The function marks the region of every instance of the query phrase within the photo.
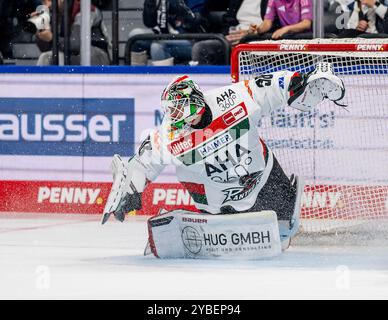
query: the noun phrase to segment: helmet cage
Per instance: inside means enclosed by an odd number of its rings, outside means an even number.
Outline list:
[[[182,129],[185,123],[189,123],[195,119],[204,110],[205,102],[203,95],[196,84],[190,79],[175,83],[168,87],[167,87],[162,97],[162,108],[166,116],[170,119],[172,128],[178,129]]]

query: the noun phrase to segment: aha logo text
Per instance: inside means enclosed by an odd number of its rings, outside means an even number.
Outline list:
[[[216,101],[217,99],[217,104],[218,104],[222,111],[224,111],[235,105],[235,101],[237,97],[236,93],[231,89],[228,89],[219,96],[217,96]]]

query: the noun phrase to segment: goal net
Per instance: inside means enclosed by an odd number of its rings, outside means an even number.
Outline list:
[[[262,120],[260,127],[261,134],[280,162],[288,175],[294,173],[304,178],[306,185],[302,199],[301,226],[306,231],[320,231],[346,227],[363,223],[372,219],[388,219],[388,39],[348,39],[324,40],[310,40],[268,41],[239,45],[232,51],[232,75],[234,82],[260,75],[286,69],[305,73],[311,71],[319,61],[332,62],[336,74],[343,79],[346,89],[346,96],[342,102],[348,106],[348,111],[329,101],[324,102],[309,112],[301,112],[288,107],[281,108]]]

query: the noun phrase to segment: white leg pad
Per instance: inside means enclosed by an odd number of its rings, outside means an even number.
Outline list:
[[[273,257],[279,255],[282,251],[277,217],[275,211],[263,211],[259,212],[224,215],[196,214],[181,210],[178,210],[153,217],[148,220],[149,242],[152,253],[159,258],[188,258],[211,259],[256,259]]]

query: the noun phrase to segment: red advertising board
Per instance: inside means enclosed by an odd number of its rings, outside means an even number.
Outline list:
[[[43,213],[69,213],[92,214],[102,214],[112,183],[57,181],[16,181],[2,180],[0,184],[0,212]],[[357,218],[361,217],[368,218],[388,217],[388,186],[340,186],[318,185],[313,187],[306,186],[302,200],[302,217],[321,218]],[[194,204],[187,190],[180,183],[153,183],[148,186],[143,194],[143,209],[137,212],[138,215],[156,215],[160,209],[172,210],[180,208],[192,211],[196,211]]]
[[[13,181],[5,180],[0,182],[0,212],[54,213],[102,214],[111,187],[111,183],[60,181]],[[156,215],[162,207],[167,210],[172,210],[178,208],[184,208],[190,210],[195,211],[195,207],[187,190],[181,185],[177,183],[155,183],[149,185],[143,194],[143,203],[144,210],[139,211],[135,214],[146,215]]]

